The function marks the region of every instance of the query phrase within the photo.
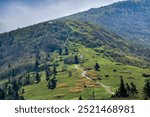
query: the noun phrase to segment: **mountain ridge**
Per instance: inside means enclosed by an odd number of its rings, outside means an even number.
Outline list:
[[[98,8],[94,8],[87,11],[71,15],[72,16],[65,17],[65,19],[73,19],[85,21],[90,21],[103,27],[108,30],[117,34],[121,36],[137,43],[137,44],[149,47],[150,40],[149,37],[150,33],[149,30],[150,22],[149,24],[150,16],[149,9],[150,11],[150,1],[146,0],[134,1],[135,0],[132,1],[127,1],[119,2],[106,6]]]
[[[105,29],[99,27],[87,22],[69,20],[63,21],[65,20],[52,20],[54,21],[50,21],[31,26],[6,33],[0,35],[0,43],[1,41],[0,49],[1,53],[0,55],[1,59],[0,63],[1,67],[1,75],[4,77],[2,74],[7,74],[4,72],[8,71],[8,68],[12,70],[14,68],[23,70],[19,67],[24,66],[23,69],[26,69],[32,71],[33,69],[34,62],[36,58],[36,56],[40,54],[44,54],[45,57],[47,52],[52,52],[57,51],[61,48],[65,48],[65,43],[68,38],[70,42],[79,43],[87,47],[94,48],[98,47],[102,47],[101,51],[106,50],[105,54],[106,56],[110,56],[115,57],[117,61],[125,62],[125,63],[129,62],[129,64],[136,65],[136,62],[144,65],[148,64],[148,62],[144,63],[142,62],[144,61],[148,61],[149,54],[144,49],[140,48],[138,48],[131,43],[112,33],[107,32]],[[132,56],[137,58],[134,60],[126,58],[125,56]],[[9,70],[8,74],[11,72]]]

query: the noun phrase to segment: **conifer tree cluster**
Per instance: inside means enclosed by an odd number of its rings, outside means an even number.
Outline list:
[[[49,78],[46,78],[48,82],[48,86],[47,84],[48,89],[52,89],[52,90],[56,88],[57,82],[56,77],[57,73],[57,69],[55,63],[53,66],[53,71],[51,75],[53,75],[53,77],[54,78],[50,79],[50,75],[48,73],[47,75],[49,75]],[[48,76],[46,76],[46,77],[47,77]]]
[[[21,87],[18,81],[16,80],[10,81],[10,80],[4,84],[0,89],[0,100],[23,100],[24,98],[24,97],[19,95],[19,91]]]
[[[144,95],[144,97],[147,98],[145,99],[150,98],[150,81],[148,80],[147,79],[144,87],[143,89]]]
[[[138,91],[135,84],[134,84],[132,81],[130,86],[127,82],[126,85],[121,77],[120,85],[117,91],[116,92],[113,96],[114,97],[124,97],[134,96],[139,93],[138,92]]]

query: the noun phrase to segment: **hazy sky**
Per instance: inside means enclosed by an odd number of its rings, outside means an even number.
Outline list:
[[[114,2],[122,1],[124,0],[0,0],[0,33],[7,31],[8,31],[26,26],[53,19],[68,15],[82,11],[89,10],[87,9],[94,8],[110,4]]]

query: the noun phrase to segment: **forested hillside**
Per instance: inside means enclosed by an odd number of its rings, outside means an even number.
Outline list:
[[[43,60],[44,62],[47,57],[47,52],[51,52],[58,51],[63,48],[67,47],[67,42],[70,41],[75,43],[79,43],[87,47],[94,48],[101,48],[101,50],[97,49],[96,51],[104,51],[105,55],[112,58],[117,61],[120,61],[124,63],[139,66],[147,66],[148,64],[149,57],[149,53],[145,50],[143,48],[137,47],[130,42],[129,42],[114,34],[108,32],[103,29],[93,25],[87,22],[73,21],[69,20],[65,21],[57,20],[53,20],[55,21],[51,21],[39,24],[25,28],[16,30],[8,33],[1,34],[0,37],[1,44],[0,48],[1,52],[0,55],[1,59],[0,63],[1,67],[0,75],[2,78],[0,79],[9,78],[13,69],[17,74],[27,71],[31,71],[34,69],[33,66],[37,57],[42,56],[42,62]]]
[[[123,37],[123,38],[131,40],[135,42],[140,45],[144,45],[145,46],[150,47],[150,38],[149,40],[150,32],[150,21],[149,23],[150,17],[150,1],[148,0],[127,0],[129,1],[120,2],[112,4],[113,5],[106,6],[99,8],[94,8],[87,11],[72,15],[66,18],[77,20],[90,21],[101,26],[102,26],[108,30],[113,32]]]

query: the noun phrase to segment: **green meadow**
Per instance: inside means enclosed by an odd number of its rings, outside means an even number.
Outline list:
[[[45,71],[40,71],[41,82],[37,84],[34,84],[22,87],[23,90],[24,88],[24,93],[23,95],[25,99],[32,100],[38,100],[36,99],[45,100],[75,100],[79,99],[80,95],[83,99],[87,100],[92,99],[111,99],[112,94],[110,93],[102,86],[98,83],[102,83],[107,86],[111,89],[111,91],[115,93],[118,88],[120,83],[120,79],[123,78],[124,82],[127,83],[126,82],[130,84],[132,82],[136,85],[138,92],[138,94],[133,97],[127,98],[130,99],[143,99],[143,89],[145,82],[146,78],[145,78],[141,75],[144,73],[149,73],[150,71],[149,69],[146,69],[128,65],[113,61],[103,55],[103,53],[99,53],[94,51],[94,49],[88,48],[79,44],[74,44],[74,46],[73,45],[72,47],[70,43],[70,53],[68,56],[72,56],[77,55],[79,58],[80,63],[79,64],[77,69],[75,64],[64,64],[63,60],[67,57],[66,55],[64,55],[60,56],[57,52],[53,53],[53,57],[55,58],[53,62],[57,63],[58,64],[57,69],[57,73],[56,77],[57,81],[57,85],[55,89],[52,90],[47,87],[48,82],[46,80]],[[82,76],[82,70],[86,70],[88,75],[94,78],[92,81]],[[94,68],[95,63],[97,63],[101,66],[99,71],[95,71]],[[69,77],[69,72],[71,72],[71,74]],[[51,65],[49,69],[52,69]],[[78,51],[73,51],[71,50],[76,50]]]

